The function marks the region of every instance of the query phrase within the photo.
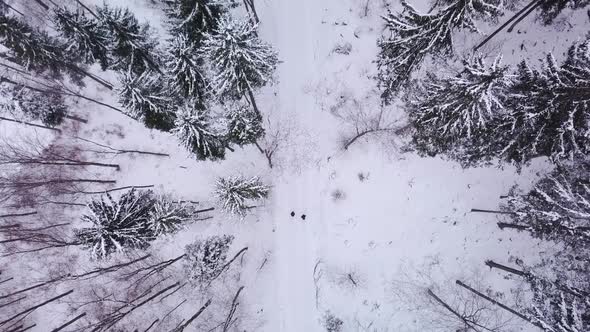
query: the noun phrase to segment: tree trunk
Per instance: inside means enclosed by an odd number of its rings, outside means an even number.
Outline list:
[[[436,295],[429,289],[427,291],[428,295],[432,297],[432,298],[455,316],[465,324],[466,326],[475,331],[477,331],[467,320],[465,317],[460,314]]]
[[[17,123],[24,125],[33,127],[46,129],[58,132],[59,133],[63,132],[59,129],[41,125],[31,123],[14,119],[12,119],[0,116],[0,120],[2,120]]]
[[[0,218],[17,217],[28,216],[37,214],[37,211],[33,211],[31,212],[22,213],[8,214],[0,215]]]
[[[46,10],[49,10],[50,7],[45,3],[41,0],[33,0]]]
[[[256,113],[260,114],[260,112],[257,106],[255,99],[255,97],[252,90],[248,86],[248,93],[249,99]]]
[[[0,321],[0,326],[2,326],[7,323],[21,316],[32,312],[37,309],[50,303],[58,300],[74,292],[72,291],[74,290],[70,290],[50,299],[39,304],[24,310],[20,312],[1,322]]]
[[[535,5],[534,5],[524,14],[515,22],[512,25],[507,31],[508,33],[512,32],[516,25],[518,24],[525,18],[533,12],[536,8],[542,4],[543,0],[538,0],[540,1],[537,1]]]
[[[529,230],[529,226],[523,225],[514,224],[510,223],[499,222],[498,224],[497,222],[498,227],[502,230],[505,228],[509,228],[516,229],[520,231],[527,230]]]
[[[213,301],[210,299],[185,323],[177,329],[173,330],[176,332],[181,332],[193,322],[211,303]]]
[[[77,193],[88,194],[101,194],[124,190],[133,188],[138,189],[151,188],[155,186],[153,185],[144,185],[140,186],[127,186],[110,189],[106,190],[98,191],[81,191]]]
[[[496,305],[518,317],[534,325],[539,326],[533,322],[530,318],[503,304],[480,292],[476,290],[465,284],[459,280],[456,280],[456,284],[466,289],[480,297],[481,297]]]
[[[76,121],[83,123],[88,123],[88,120],[74,115],[66,115],[65,118]]]
[[[514,215],[514,212],[495,210],[479,209],[471,209],[470,212],[483,213],[502,214]]]
[[[69,321],[58,327],[52,330],[51,332],[57,332],[62,330],[85,316],[86,316],[86,314],[85,312],[77,316]]]
[[[486,260],[485,263],[491,269],[496,268],[519,276],[523,276],[525,275],[524,271],[523,271],[510,267],[497,263],[491,260]]]
[[[206,212],[213,211],[216,209],[213,207],[209,208],[208,208],[200,210],[194,211],[196,213],[201,213]]]
[[[528,9],[536,3],[540,1],[541,0],[532,0],[531,2],[524,7],[498,28],[479,44],[474,48],[474,51],[476,51],[490,40],[502,30],[521,15]]]

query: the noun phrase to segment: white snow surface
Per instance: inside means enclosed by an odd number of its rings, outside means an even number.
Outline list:
[[[540,250],[549,250],[525,234],[497,229],[497,215],[470,213],[471,208],[497,209],[503,195],[516,183],[526,188],[551,167],[542,160],[537,160],[518,175],[513,167],[489,167],[464,170],[457,164],[437,158],[422,158],[412,153],[403,153],[396,138],[367,136],[344,151],[339,143],[343,133],[350,134],[353,128],[333,115],[347,105],[342,99],[359,101],[362,108],[371,110],[379,108],[379,96],[372,77],[375,73],[376,40],[381,31],[380,15],[385,13],[380,0],[369,0],[368,13],[364,16],[365,0],[256,0],[261,22],[261,37],[276,47],[281,61],[274,84],[263,89],[258,95],[258,104],[273,125],[278,123],[290,133],[275,159],[275,168],[269,169],[265,158],[253,147],[239,149],[220,162],[193,161],[171,135],[144,128],[141,124],[111,110],[80,101],[76,112],[89,118],[89,124],[82,126],[78,135],[114,146],[171,153],[169,158],[122,155],[106,161],[121,163],[121,171],[103,174],[117,179],[117,186],[154,184],[159,191],[170,192],[184,199],[199,201],[205,208],[215,203],[211,194],[217,177],[234,175],[259,176],[272,186],[271,197],[244,220],[215,211],[213,219],[189,226],[185,231],[155,244],[152,251],[168,259],[182,253],[184,246],[209,234],[230,234],[236,236],[232,251],[248,246],[238,283],[244,287],[240,330],[268,332],[323,332],[322,319],[327,311],[344,320],[343,331],[427,331],[422,310],[414,304],[428,287],[444,293],[455,287],[454,280],[480,275],[480,287],[508,293],[515,283],[496,271],[489,271],[483,264],[487,258],[506,263],[513,255],[534,263]],[[529,20],[521,24],[522,31],[509,36],[502,34],[484,50],[493,57],[502,46],[505,62],[516,63],[524,57],[537,58],[552,50],[559,57],[570,43],[583,35],[588,20],[580,14],[561,30],[543,27]],[[161,25],[162,15],[154,8],[145,9],[147,1],[111,2],[133,6],[138,16],[156,26]],[[46,331],[42,326],[55,326],[64,321],[47,308],[31,315],[40,325],[31,331]],[[116,97],[90,84],[84,92],[107,103],[116,104]],[[348,56],[332,52],[335,46],[350,42],[352,50]],[[512,323],[515,332],[533,330],[515,319]],[[402,111],[390,105],[392,117],[403,117]],[[420,291],[412,298],[405,297],[414,287]],[[184,308],[186,317],[197,308]],[[465,44],[475,44],[478,40],[467,40]],[[79,214],[83,208],[67,213]]]

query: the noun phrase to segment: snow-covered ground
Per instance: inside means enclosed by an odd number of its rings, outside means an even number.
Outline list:
[[[166,258],[176,257],[187,244],[207,234],[233,234],[236,238],[235,251],[244,246],[249,248],[242,265],[239,283],[244,286],[241,329],[245,331],[282,332],[325,331],[322,323],[325,313],[330,312],[344,321],[343,331],[428,331],[432,326],[423,318],[427,310],[420,301],[427,287],[451,295],[455,279],[477,280],[482,291],[488,288],[508,294],[515,284],[483,266],[487,258],[505,262],[513,256],[536,262],[540,244],[526,235],[498,229],[496,214],[469,213],[472,208],[496,210],[503,196],[516,183],[526,187],[551,166],[539,159],[518,174],[513,167],[462,169],[458,164],[436,158],[421,158],[412,153],[404,153],[399,139],[388,136],[363,138],[346,150],[342,150],[341,137],[351,133],[351,126],[335,116],[355,99],[363,109],[379,109],[379,96],[372,76],[375,72],[376,41],[381,32],[380,16],[385,10],[381,0],[256,0],[261,22],[261,37],[277,48],[282,62],[276,73],[276,83],[261,90],[259,106],[272,123],[288,132],[276,156],[275,168],[269,169],[265,158],[253,147],[239,149],[220,162],[195,161],[167,134],[149,130],[119,113],[84,102],[78,104],[79,112],[91,120],[75,134],[118,147],[167,152],[171,157],[135,156],[121,155],[107,161],[121,163],[121,170],[102,174],[117,179],[117,186],[154,184],[159,191],[171,192],[184,199],[199,201],[205,208],[215,203],[210,196],[217,177],[236,174],[259,175],[272,185],[272,196],[243,220],[215,212],[214,218],[191,226],[181,233],[156,244],[153,251]],[[515,64],[524,56],[537,59],[546,51],[555,51],[558,57],[565,51],[556,47],[556,42],[564,32],[523,21],[523,31],[510,37],[500,36],[485,51],[491,53],[503,43],[506,62]],[[579,19],[571,22],[565,44],[583,35],[588,20]],[[157,27],[158,13],[154,8],[136,11],[138,15]],[[92,91],[93,87],[85,91],[109,103],[116,103],[105,91]],[[351,52],[347,55],[333,52],[335,46],[351,43]],[[137,0],[124,4],[138,8],[146,8],[146,2]],[[393,117],[403,117],[402,111],[392,106],[387,111]],[[514,329],[528,331],[529,327],[514,319]],[[48,311],[39,311],[34,316],[50,320]],[[194,307],[185,309],[186,316],[194,311]],[[39,327],[31,331],[45,331]]]

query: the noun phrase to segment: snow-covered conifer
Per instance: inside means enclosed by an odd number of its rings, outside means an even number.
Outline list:
[[[402,4],[404,9],[401,13],[388,13],[384,18],[386,27],[390,34],[390,36],[379,39],[380,52],[378,56],[377,63],[380,70],[378,77],[383,90],[383,97],[385,101],[389,101],[411,77],[412,72],[419,68],[427,55],[444,55],[453,53],[453,31],[465,29],[477,33],[475,18],[493,18],[501,14],[500,0],[450,0],[438,1],[433,14],[421,14],[404,0]]]
[[[506,204],[501,208],[509,213],[514,228],[528,230],[533,237],[560,242],[572,247],[590,247],[590,164],[586,162],[580,162],[573,165],[561,166],[537,182],[532,190],[525,194],[519,194],[516,188],[513,188]]]
[[[99,63],[104,71],[108,67],[109,63],[110,33],[105,26],[100,24],[93,18],[87,16],[84,12],[79,10],[73,11],[65,7],[57,7],[54,11],[53,21],[58,31],[66,41],[65,52],[74,52],[88,64]]]
[[[172,40],[166,59],[167,74],[169,75],[174,92],[189,98],[194,98],[203,100],[208,89],[203,66],[204,59],[197,48],[196,43],[190,39],[187,35],[181,33]]]
[[[228,141],[241,146],[254,143],[266,133],[262,125],[262,118],[261,114],[250,107],[245,106],[241,106],[231,110],[227,115],[227,122],[228,126],[227,133]]]
[[[141,75],[149,69],[159,71],[159,54],[157,50],[157,41],[149,35],[153,34],[148,23],[140,24],[137,19],[128,8],[112,8],[105,4],[101,7],[98,7],[96,12],[99,18],[99,23],[101,28],[110,31],[109,42],[112,46],[111,51],[113,62],[111,65],[111,69],[124,71],[130,73]]]
[[[75,64],[78,59],[71,53],[64,52],[66,48],[63,42],[56,38],[50,36],[44,31],[32,27],[25,22],[10,16],[4,15],[0,15],[0,43],[10,51],[8,60],[18,64],[29,70],[39,73],[47,74],[57,79],[62,78],[64,72],[67,72],[75,83],[80,84],[82,75],[76,68]]]
[[[219,22],[219,26],[214,32],[205,34],[206,38],[203,45],[203,49],[207,54],[214,71],[213,84],[215,90],[222,96],[231,96],[238,99],[245,95],[249,100],[257,112],[253,91],[263,86],[270,80],[278,62],[277,54],[270,45],[260,40],[256,32],[258,27],[247,21],[236,22],[225,16]]]
[[[483,58],[478,56],[466,61],[463,71],[459,75],[439,78],[432,74],[407,97],[406,104],[406,110],[414,128],[413,142],[418,151],[431,156],[443,153],[466,164],[479,162],[480,150],[484,149],[484,156],[490,133],[494,130],[494,119],[504,111],[505,100],[504,95],[511,84],[511,77],[506,66],[500,65],[501,57],[497,57],[489,66],[484,62]]]
[[[165,131],[171,130],[174,125],[174,100],[171,96],[165,80],[161,78],[158,74],[148,71],[138,76],[131,74],[123,74],[120,78],[120,85],[117,89],[119,97],[119,101],[127,110],[129,115],[144,122],[148,128],[154,128]]]
[[[184,264],[184,268],[189,279],[200,284],[205,284],[209,283],[220,275],[226,267],[228,250],[233,240],[233,236],[224,235],[222,236],[213,236],[209,237],[205,240],[199,240],[190,245],[186,246],[185,251]]]
[[[67,113],[67,108],[64,99],[61,95],[49,91],[43,92],[31,90],[19,85],[11,85],[0,87],[0,95],[2,99],[0,107],[2,111],[18,118],[27,118],[33,120],[39,120],[47,126],[53,127],[62,123]]]
[[[197,159],[202,160],[209,159],[214,160],[219,159],[223,159],[225,155],[225,143],[222,137],[214,130],[211,117],[206,109],[197,102],[184,105],[178,112],[173,131],[185,148],[194,154]]]
[[[541,288],[533,290],[534,294],[532,308],[528,310],[530,316],[533,323],[539,325],[545,332],[573,332],[588,331],[590,328],[590,296],[577,297],[563,292],[552,292],[545,289]]]
[[[190,204],[181,202],[173,199],[170,196],[162,195],[155,198],[152,211],[150,213],[148,220],[149,227],[155,236],[166,234],[173,233],[179,230],[194,217],[194,210]]]
[[[76,229],[76,237],[81,244],[90,248],[93,256],[100,259],[105,258],[115,252],[120,252],[126,249],[146,248],[154,238],[154,234],[149,227],[148,220],[154,204],[153,191],[137,191],[133,189],[125,193],[116,201],[110,194],[97,200],[92,201],[88,205],[90,212],[82,216],[82,221],[92,223],[91,227]]]
[[[541,70],[534,70],[525,61],[519,65],[516,80],[506,97],[510,101],[507,108],[511,111],[505,113],[496,130],[497,135],[492,139],[499,145],[494,149],[502,159],[518,164],[522,164],[537,156],[545,156],[554,161],[570,160],[588,155],[590,149],[590,94],[582,92],[590,90],[590,51],[590,38],[583,42],[574,44],[570,49],[566,60],[561,66],[557,65],[552,55],[548,55]]]
[[[218,20],[226,13],[231,6],[231,0],[163,0],[167,7],[166,12],[171,20],[172,30],[176,32],[184,33],[194,42],[198,44],[202,38],[203,33],[211,32],[217,28]]]
[[[246,178],[242,176],[234,176],[226,178],[219,178],[216,184],[215,193],[224,210],[235,215],[244,216],[249,208],[248,204],[267,197],[270,191],[270,187],[264,184],[259,177]]]

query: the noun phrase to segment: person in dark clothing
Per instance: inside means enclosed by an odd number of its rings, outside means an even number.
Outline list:
[[[306,219],[306,215],[304,214],[302,214],[301,217],[302,220],[305,220]]]
[[[295,212],[293,211],[290,213],[291,217],[294,217],[295,216]]]

